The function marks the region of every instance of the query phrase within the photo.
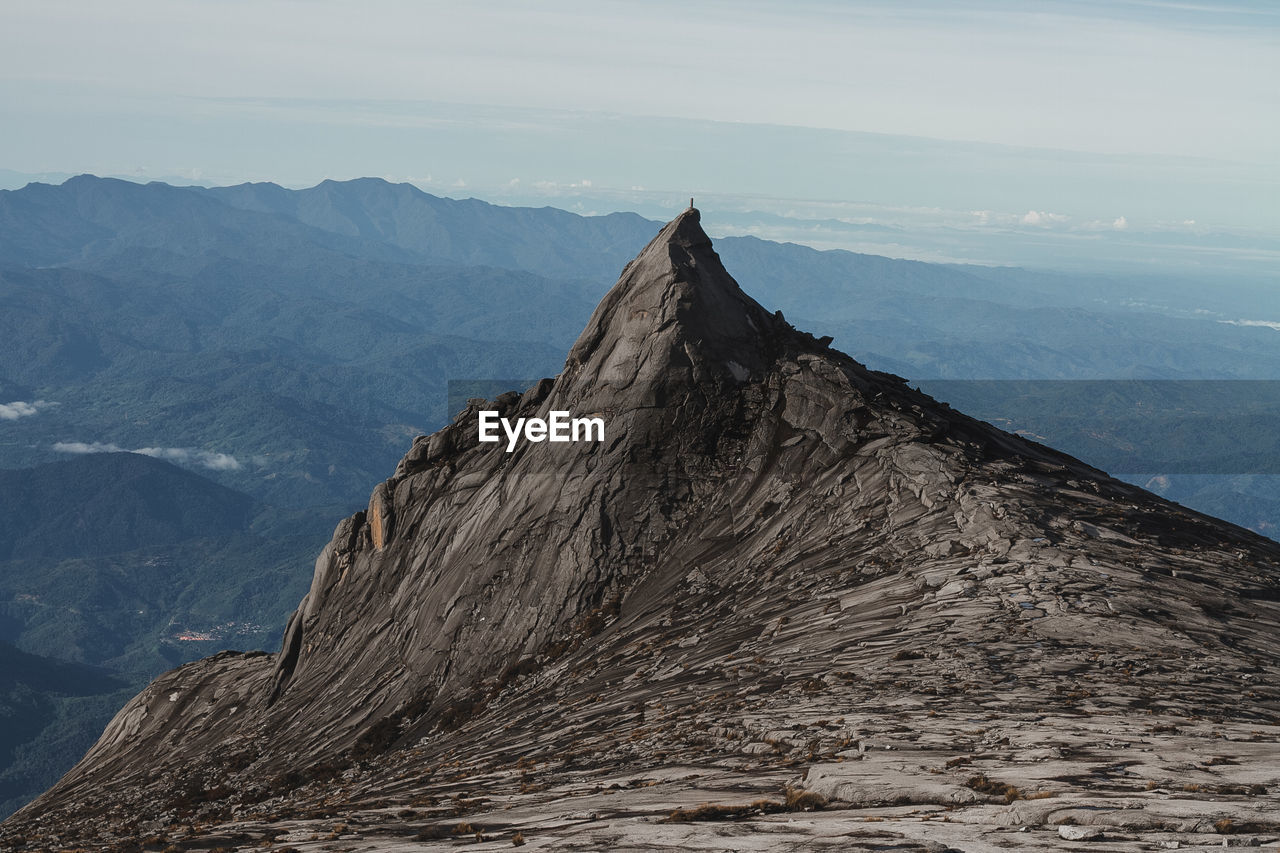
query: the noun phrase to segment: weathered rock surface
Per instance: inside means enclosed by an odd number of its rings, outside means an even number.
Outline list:
[[[340,523],[276,655],[221,655],[165,674],[123,709],[91,752],[52,790],[2,825],[0,843],[11,849],[180,849],[415,850],[451,848],[465,838],[485,849],[744,850],[1145,849],[1280,841],[1280,545],[1126,486],[1075,460],[970,419],[798,331],[745,296],[724,270],[691,209],[671,223],[621,274],[554,379],[467,409],[445,431],[417,440],[391,479],[375,488],[367,510]],[[562,410],[606,419],[605,443],[479,444],[476,429],[481,407],[516,419]]]

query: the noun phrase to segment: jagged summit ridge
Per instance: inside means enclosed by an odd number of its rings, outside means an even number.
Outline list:
[[[339,523],[276,656],[223,654],[165,674],[123,709],[82,763],[17,818],[89,837],[145,816],[225,821],[254,808],[278,821],[300,804],[415,804],[456,783],[471,791],[499,791],[531,764],[616,773],[720,772],[749,756],[759,772],[795,774],[832,764],[894,707],[893,731],[957,723],[938,737],[953,744],[989,713],[1129,714],[1135,706],[1157,713],[1216,714],[1262,726],[1280,722],[1280,546],[1175,506],[1053,451],[974,421],[796,330],[741,293],[690,209],[668,225],[630,265],[596,310],[558,377],[468,407],[445,430],[417,439],[391,478],[375,487],[367,509]],[[511,453],[477,440],[480,408],[528,418],[561,409],[607,418],[606,442],[524,444]],[[745,750],[813,723],[803,749]],[[220,792],[213,800],[184,801],[191,786]]]

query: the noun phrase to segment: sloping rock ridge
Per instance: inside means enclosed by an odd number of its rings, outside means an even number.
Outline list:
[[[691,208],[666,226],[623,272],[574,345],[559,377],[470,406],[440,433],[419,438],[364,511],[339,523],[275,655],[225,653],[164,674],[119,713],[90,752],[59,784],[0,828],[6,849],[204,849],[445,850],[461,840],[549,849],[1075,849],[1085,841],[1125,850],[1230,839],[1261,843],[1280,834],[1280,545],[1154,497],[1075,460],[957,413],[890,375],[871,371],[757,304],[733,282]],[[560,411],[605,419],[604,442],[492,444],[477,441],[480,410],[526,419]]]

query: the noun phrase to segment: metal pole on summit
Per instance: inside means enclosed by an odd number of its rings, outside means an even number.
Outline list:
[[[693,209],[694,207],[694,198],[690,196],[690,200],[689,209]]]

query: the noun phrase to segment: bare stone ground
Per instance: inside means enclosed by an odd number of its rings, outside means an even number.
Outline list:
[[[892,733],[870,720],[809,725],[743,744],[738,756],[705,764],[693,762],[619,774],[603,767],[573,771],[558,762],[478,775],[461,768],[423,795],[391,804],[358,789],[372,780],[355,779],[341,806],[324,797],[300,808],[325,813],[325,817],[229,821],[207,835],[196,826],[165,836],[181,850],[248,849],[398,853],[431,850],[507,850],[514,846],[546,851],[771,851],[844,850],[990,853],[1013,850],[1105,851],[1202,850],[1241,846],[1280,850],[1280,727],[1221,723],[1157,715],[1080,715],[989,719],[906,716]],[[788,756],[813,727],[850,739],[847,747],[816,762],[761,761],[761,755]],[[820,795],[784,808],[802,791]]]

